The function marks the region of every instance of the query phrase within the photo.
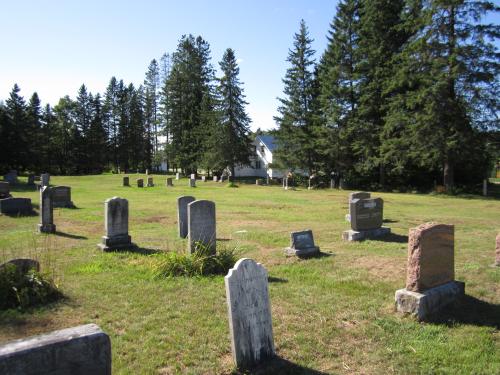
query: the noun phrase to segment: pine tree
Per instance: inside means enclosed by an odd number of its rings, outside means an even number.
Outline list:
[[[278,108],[279,116],[275,117],[278,127],[277,138],[279,146],[275,156],[285,165],[292,169],[303,169],[312,174],[316,158],[314,144],[315,104],[313,103],[315,95],[314,68],[315,63],[313,57],[315,52],[311,47],[312,40],[309,35],[304,19],[300,24],[300,30],[294,37],[293,49],[289,51],[287,60],[290,64],[283,81],[285,98],[278,99],[281,104]]]
[[[160,76],[158,63],[154,58],[150,64],[146,73],[146,77],[144,81],[145,94],[144,97],[144,112],[146,124],[146,131],[147,136],[145,145],[146,149],[146,160],[147,168],[151,168],[152,164],[153,154],[158,153],[158,92]]]
[[[29,157],[29,145],[27,123],[27,108],[23,97],[19,95],[20,89],[17,84],[15,84],[6,103],[6,111],[7,119],[4,131],[6,138],[6,142],[7,148],[1,152],[8,154],[7,164],[10,168],[14,168],[20,170],[26,169],[30,162]]]
[[[108,85],[104,96],[103,113],[103,124],[106,135],[108,153],[107,163],[112,164],[115,170],[119,164],[118,157],[118,127],[119,119],[118,96],[118,92],[119,88],[117,79],[113,76]]]
[[[59,100],[58,104],[54,108],[55,121],[54,126],[54,133],[52,134],[53,154],[54,162],[57,168],[57,174],[63,174],[78,173],[80,170],[79,166],[80,160],[79,152],[75,152],[81,143],[81,137],[75,122],[75,104],[67,95]]]
[[[42,159],[40,158],[42,145],[41,142],[41,134],[42,130],[41,117],[42,116],[41,103],[37,93],[35,92],[31,97],[27,106],[27,122],[26,126],[27,134],[27,140],[29,147],[27,152],[29,161],[28,166],[30,170],[40,172],[42,165],[41,166]]]

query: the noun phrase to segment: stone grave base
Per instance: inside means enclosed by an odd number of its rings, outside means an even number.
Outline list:
[[[396,290],[395,296],[396,308],[398,312],[408,313],[413,315],[420,320],[423,320],[431,314],[437,312],[442,308],[452,302],[464,295],[465,291],[465,283],[457,281],[453,281],[427,290],[421,293],[417,292],[409,291],[405,289]]]
[[[56,231],[56,225],[52,224],[38,224],[37,226],[39,234],[40,233],[55,233]]]
[[[367,239],[371,239],[381,237],[387,235],[391,233],[391,229],[388,227],[383,227],[369,230],[359,231],[350,230],[342,232],[342,239],[349,241],[361,241]]]
[[[105,251],[120,250],[133,249],[137,247],[134,243],[131,242],[131,236],[127,235],[123,235],[119,236],[110,237],[104,236],[102,238],[102,242],[97,245],[101,250]]]
[[[289,247],[284,249],[285,255],[288,256],[292,256],[305,257],[312,256],[316,255],[320,253],[320,251],[319,247],[315,246],[313,247],[305,248],[301,249],[297,249]]]

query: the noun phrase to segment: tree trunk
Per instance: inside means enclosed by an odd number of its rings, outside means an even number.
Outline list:
[[[444,163],[443,174],[443,181],[445,188],[446,191],[448,192],[452,190],[454,186],[454,166],[451,161],[447,158]]]
[[[379,183],[381,186],[382,190],[386,189],[385,188],[385,168],[383,164],[380,164],[379,169]]]

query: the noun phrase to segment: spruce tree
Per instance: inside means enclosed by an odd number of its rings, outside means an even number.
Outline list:
[[[23,97],[19,95],[20,90],[19,86],[15,84],[10,94],[9,99],[6,100],[6,113],[7,119],[4,131],[6,138],[6,149],[2,151],[8,155],[7,167],[21,170],[25,170],[30,163],[29,156],[29,144],[27,124],[27,108]]]
[[[27,108],[27,140],[29,145],[28,154],[29,162],[28,167],[33,171],[41,172],[43,165],[41,164],[43,160],[42,155],[42,125],[41,120],[42,114],[41,103],[37,93],[34,92],[30,99]]]
[[[157,154],[158,150],[158,92],[160,76],[158,63],[154,58],[150,64],[146,73],[146,77],[144,81],[144,112],[146,124],[146,132],[147,136],[145,140],[146,154],[146,160],[147,168],[151,168],[152,164],[153,154]]]

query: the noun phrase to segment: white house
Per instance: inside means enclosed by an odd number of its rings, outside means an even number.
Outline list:
[[[260,177],[265,178],[269,175],[269,178],[283,178],[284,174],[283,171],[270,168],[269,164],[273,162],[273,153],[277,146],[276,145],[274,137],[269,135],[257,135],[252,145],[253,149],[253,154],[250,159],[250,165],[240,165],[235,168],[235,177]]]

